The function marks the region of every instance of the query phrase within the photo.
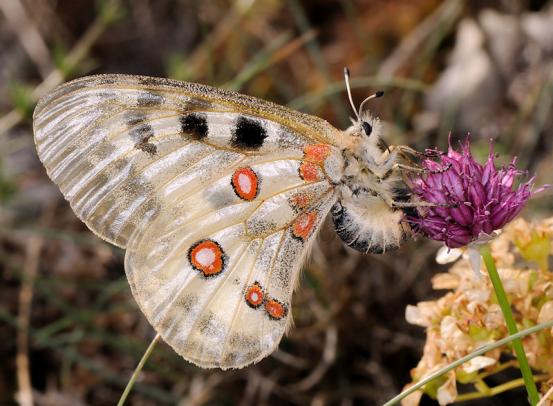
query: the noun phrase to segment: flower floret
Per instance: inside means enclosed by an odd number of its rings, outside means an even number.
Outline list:
[[[517,216],[533,193],[534,177],[514,188],[515,179],[527,173],[516,168],[516,158],[505,168],[497,168],[495,164],[495,155],[491,144],[488,158],[484,166],[475,160],[470,149],[470,141],[468,137],[457,152],[450,144],[447,153],[436,150],[430,151],[438,160],[427,158],[423,160],[422,166],[427,172],[423,175],[412,179],[412,189],[414,194],[422,200],[436,205],[419,210],[420,217],[409,219],[422,233],[435,240],[442,241],[450,248],[456,248],[464,246],[479,238],[483,234],[491,235],[493,231],[501,228]]]

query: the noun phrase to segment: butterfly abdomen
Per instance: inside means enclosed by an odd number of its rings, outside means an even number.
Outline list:
[[[393,210],[388,207],[384,201],[377,197],[372,197],[370,201],[364,203],[366,209],[364,212],[362,206],[343,200],[335,203],[331,211],[332,219],[337,233],[340,237],[347,245],[356,250],[365,253],[374,253],[379,254],[397,249],[405,237],[405,232],[401,223],[403,215],[400,210]]]

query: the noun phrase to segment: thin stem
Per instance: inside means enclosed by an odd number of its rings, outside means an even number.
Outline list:
[[[483,380],[485,378],[498,373],[506,369],[513,367],[517,367],[517,363],[518,364],[516,360],[512,360],[501,364],[501,363],[486,372],[483,372],[477,375],[477,379]]]
[[[481,347],[469,354],[453,362],[422,379],[412,386],[403,391],[387,402],[382,406],[393,406],[412,393],[422,388],[430,382],[453,370],[464,363],[478,356],[486,353],[509,343],[515,340],[537,332],[546,329],[553,327],[553,320],[544,322],[504,338],[493,343],[488,344]]]
[[[485,244],[479,249],[487,269],[491,281],[493,286],[507,326],[509,334],[516,334],[518,331],[511,309],[507,296],[505,292],[491,253],[489,245]],[[539,395],[534,380],[522,343],[520,339],[513,340],[513,345],[519,365],[520,370],[527,390],[530,404],[534,406],[539,402]]]
[[[130,392],[142,369],[155,347],[160,338],[159,332],[153,339],[139,362],[132,375],[126,386],[124,391],[119,400],[116,406],[123,406]]]
[[[460,402],[477,399],[481,398],[494,396],[499,394],[525,385],[523,378],[519,378],[494,387],[490,388],[489,393],[475,392],[467,393],[456,396],[455,402]],[[542,381],[546,379],[548,375],[543,375],[541,376],[535,377],[535,381]]]

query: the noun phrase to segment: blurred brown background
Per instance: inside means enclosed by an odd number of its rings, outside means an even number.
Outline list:
[[[339,128],[346,128],[351,113],[342,82],[343,66],[351,67],[355,101],[381,88],[387,95],[370,106],[386,123],[385,141],[423,148],[433,146],[446,147],[449,130],[458,139],[470,131],[477,156],[486,156],[490,137],[496,139],[496,150],[506,158],[518,154],[521,166],[538,175],[537,184],[553,183],[553,5],[546,1],[501,1],[257,0],[172,1],[168,0],[102,1],[52,0],[0,0],[0,404],[15,404],[16,392],[32,388],[36,405],[115,405],[134,367],[154,335],[132,298],[122,267],[123,252],[97,239],[76,217],[46,175],[34,152],[31,116],[36,100],[62,81],[87,74],[115,72],[164,76],[210,84],[261,97],[324,117]],[[430,289],[430,277],[441,268],[433,260],[438,245],[422,240],[407,243],[398,253],[381,256],[360,254],[344,247],[327,223],[306,267],[292,308],[296,326],[273,355],[254,366],[237,371],[200,370],[179,357],[163,343],[156,348],[129,400],[134,405],[251,404],[378,405],[399,392],[410,381],[409,370],[416,365],[425,338],[422,329],[405,323],[404,306],[439,295]],[[523,214],[528,218],[551,215],[553,197],[550,192],[533,201]],[[524,388],[471,404],[508,405],[524,403]],[[505,376],[496,376],[489,384],[499,384]],[[436,404],[425,397],[422,404]]]

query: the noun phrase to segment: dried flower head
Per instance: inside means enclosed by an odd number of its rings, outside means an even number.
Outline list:
[[[500,309],[496,301],[492,285],[488,278],[474,279],[470,263],[465,255],[454,264],[447,273],[436,275],[432,280],[434,289],[451,289],[448,293],[436,300],[419,303],[406,309],[407,322],[425,327],[427,336],[421,360],[411,374],[414,382],[487,343],[501,339],[509,335]],[[553,273],[533,257],[529,258],[527,253],[539,252],[538,258],[543,259],[544,241],[547,240],[547,265],[553,251],[553,218],[535,224],[530,224],[522,219],[518,219],[504,228],[503,232],[491,242],[491,250],[502,280],[518,326],[522,328],[553,319]],[[516,366],[512,347],[505,346],[478,357],[454,370],[449,375],[426,386],[423,391],[443,405],[464,399],[457,392],[458,384],[473,384],[476,391],[480,391],[481,373],[492,374],[510,365]],[[531,367],[542,374],[543,384],[541,390],[544,394],[553,382],[553,331],[544,331],[525,337],[522,341]],[[420,391],[403,401],[404,406],[418,405],[421,395]]]
[[[515,178],[525,173],[517,169],[515,157],[507,168],[496,168],[492,144],[487,162],[483,165],[477,162],[472,155],[470,148],[470,141],[468,136],[458,153],[450,144],[447,154],[436,150],[432,151],[438,158],[437,160],[425,159],[422,163],[423,168],[427,170],[426,174],[412,179],[412,189],[415,195],[427,202],[437,205],[420,211],[420,218],[410,219],[423,234],[434,240],[442,241],[450,248],[462,247],[477,239],[482,235],[491,235],[493,231],[501,228],[517,216],[531,196],[534,178],[513,188]]]

